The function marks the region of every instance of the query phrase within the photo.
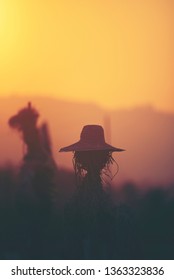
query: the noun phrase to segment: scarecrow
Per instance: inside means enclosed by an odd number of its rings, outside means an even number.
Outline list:
[[[19,215],[21,222],[21,231],[24,232],[23,236],[29,235],[28,239],[23,241],[21,247],[25,249],[25,253],[30,250],[25,248],[25,244],[32,243],[31,249],[36,251],[36,254],[42,254],[41,248],[43,244],[40,236],[42,231],[42,237],[47,224],[47,222],[50,218],[52,211],[56,186],[55,185],[55,178],[57,174],[57,168],[52,155],[47,126],[46,122],[40,127],[37,125],[39,114],[32,106],[30,102],[29,102],[27,107],[23,108],[15,115],[10,118],[8,123],[10,127],[17,130],[21,135],[26,148],[23,157],[23,161],[20,167],[19,178],[19,185],[16,198]],[[36,255],[32,255],[32,258],[38,257]]]
[[[121,152],[125,150],[112,146],[105,142],[104,131],[101,125],[85,125],[82,130],[79,141],[73,144],[60,149],[60,152],[74,152],[73,161],[78,188],[74,198],[69,206],[69,216],[67,215],[66,219],[72,226],[68,229],[74,238],[73,245],[75,244],[75,238],[79,243],[80,239],[82,241],[81,248],[81,254],[73,255],[77,258],[105,258],[106,248],[103,248],[104,242],[103,235],[105,235],[105,231],[103,227],[108,228],[109,217],[108,213],[110,206],[110,202],[106,193],[103,187],[103,174],[107,174],[110,165],[114,163],[114,160],[112,156],[112,152]],[[101,239],[100,241],[99,235]]]

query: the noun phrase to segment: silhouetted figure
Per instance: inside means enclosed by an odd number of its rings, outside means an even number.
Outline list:
[[[69,146],[60,149],[60,152],[68,152],[73,151],[74,155],[73,159],[75,172],[78,184],[78,189],[76,195],[69,206],[66,217],[67,225],[67,232],[69,232],[66,242],[69,242],[69,258],[105,259],[112,258],[112,253],[114,229],[111,204],[107,194],[104,190],[102,182],[103,174],[108,172],[109,165],[113,163],[112,152],[120,152],[125,150],[110,145],[105,142],[103,127],[96,125],[86,125],[81,132],[80,141],[77,142]]]
[[[40,131],[38,127],[37,126],[37,122],[39,115],[37,111],[33,108],[32,109],[31,104],[29,101],[28,106],[28,107],[23,109],[19,111],[17,115],[13,116],[9,119],[9,126],[17,130],[22,133],[23,140],[27,147],[27,150],[25,155],[24,156],[24,161],[31,160],[44,161],[48,159],[50,155],[48,155],[48,152],[43,145],[42,140],[40,136]]]
[[[27,107],[21,110],[14,116],[9,119],[9,126],[18,130],[22,135],[23,140],[26,146],[26,151],[23,158],[23,164],[21,165],[19,177],[19,190],[17,196],[17,205],[21,214],[22,223],[25,234],[24,239],[24,243],[29,243],[27,247],[32,247],[31,243],[34,239],[36,250],[38,253],[38,257],[43,255],[44,247],[41,241],[42,240],[41,236],[44,236],[43,232],[44,227],[47,228],[53,203],[55,183],[54,181],[57,169],[54,161],[52,155],[50,142],[46,123],[42,127],[37,127],[37,122],[39,115],[37,111],[32,107],[30,101]],[[34,258],[38,258],[35,254]]]

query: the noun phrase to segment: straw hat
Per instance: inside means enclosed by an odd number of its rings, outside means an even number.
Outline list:
[[[80,137],[80,140],[77,142],[71,145],[61,148],[59,152],[81,151],[96,151],[105,150],[114,152],[120,152],[125,150],[123,149],[118,148],[110,145],[105,142],[104,131],[101,125],[87,125],[83,127]]]

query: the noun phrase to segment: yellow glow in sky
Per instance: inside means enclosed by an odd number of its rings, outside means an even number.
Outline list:
[[[134,106],[142,104],[151,104],[161,109],[174,111],[173,82],[173,46],[174,6],[171,0],[72,0],[32,0],[28,1],[20,0],[0,0],[0,95],[5,96],[13,94],[24,95],[47,95],[69,100],[94,102],[108,108],[114,108]]]

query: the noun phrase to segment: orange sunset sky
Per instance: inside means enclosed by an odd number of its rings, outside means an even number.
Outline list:
[[[50,96],[72,101],[93,102],[106,108],[118,108],[134,106],[145,104],[151,104],[158,109],[168,111],[174,111],[173,82],[173,51],[174,1],[169,0],[49,0],[0,0],[0,96],[23,95],[31,95]]]

